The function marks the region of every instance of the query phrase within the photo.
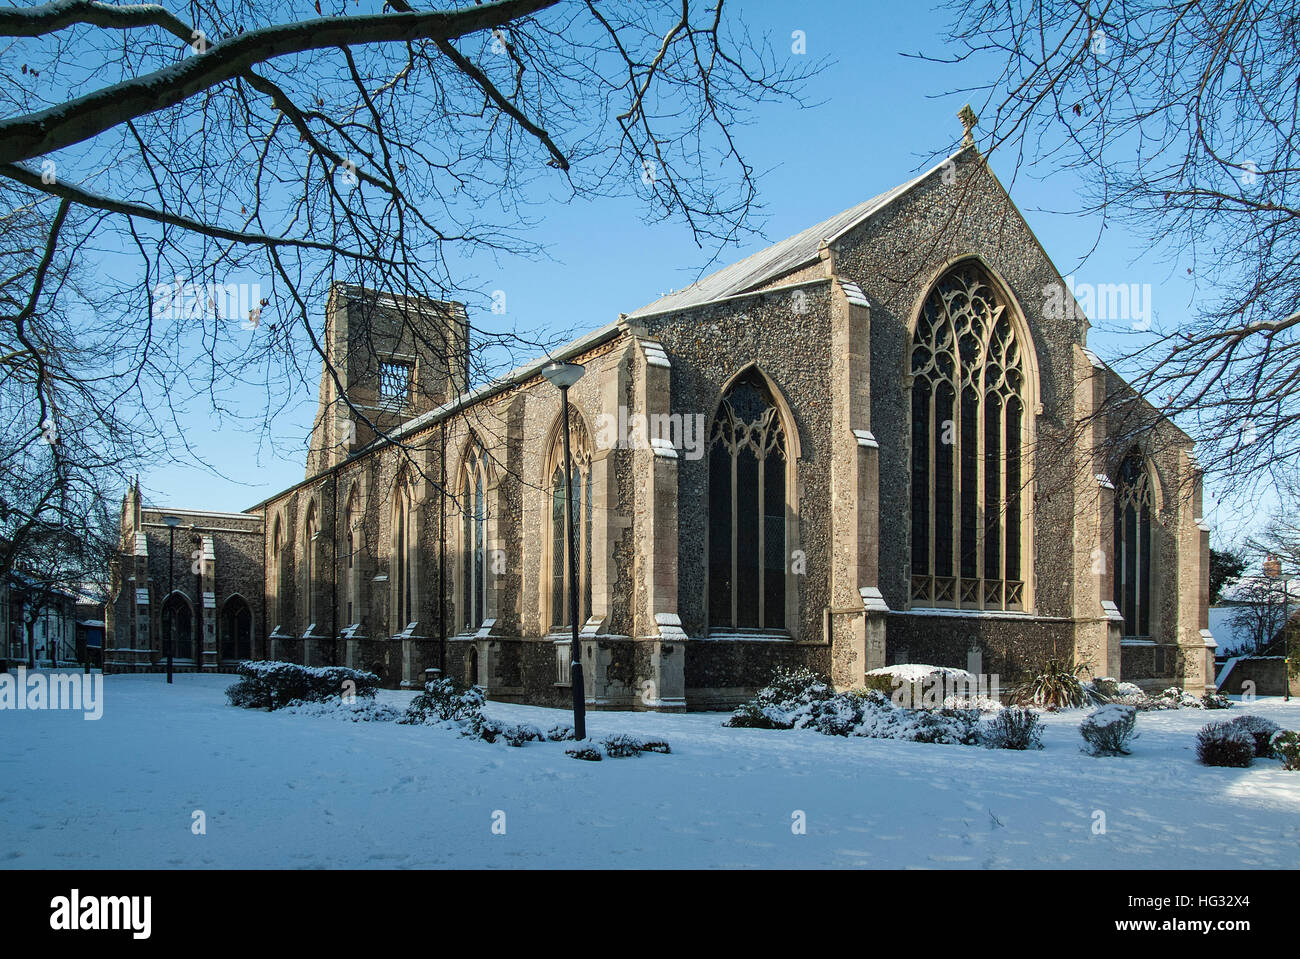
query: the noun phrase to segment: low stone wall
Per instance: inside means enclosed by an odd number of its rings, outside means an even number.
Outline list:
[[[770,681],[775,670],[803,665],[827,675],[830,667],[830,650],[826,645],[801,644],[786,640],[750,640],[709,637],[688,640],[685,644],[685,684],[687,708],[691,710],[718,710],[731,709],[750,698]]]
[[[886,664],[915,663],[968,669],[971,650],[979,650],[982,673],[999,675],[1003,685],[1013,683],[1023,674],[1033,671],[1050,659],[1071,663],[1074,653],[1074,624],[1070,621],[1024,617],[1007,617],[892,613],[886,620]]]
[[[1185,651],[1174,644],[1135,643],[1121,643],[1121,680],[1135,684],[1149,694],[1158,693],[1172,686],[1183,687],[1186,665]]]

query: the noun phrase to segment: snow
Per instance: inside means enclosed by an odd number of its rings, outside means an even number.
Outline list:
[[[564,755],[565,743],[531,743],[521,748],[466,739],[444,729],[235,709],[223,697],[232,677],[182,673],[170,687],[161,675],[106,676],[103,719],[86,723],[79,712],[0,711],[0,865],[12,868],[775,867],[908,868],[1295,868],[1300,865],[1300,775],[1264,759],[1245,769],[1202,767],[1195,760],[1195,732],[1210,721],[1252,713],[1300,729],[1300,700],[1261,699],[1220,712],[1186,709],[1141,713],[1132,756],[1097,759],[1080,752],[1083,709],[1045,715],[1044,750],[1024,752],[721,726],[727,714],[588,713],[588,732],[596,740],[618,733],[668,741],[673,752],[585,764]],[[570,720],[567,711],[489,702],[485,713],[495,720],[547,727]],[[378,702],[402,708],[412,693],[382,690]],[[194,810],[206,813],[206,835],[191,833]],[[806,815],[807,834],[796,835],[790,826],[799,810]],[[1105,834],[1094,834],[1094,811],[1105,812]],[[506,834],[494,832],[502,813]]]
[[[968,683],[973,686],[977,680],[973,673],[961,669],[920,664],[900,664],[893,666],[883,667],[867,671],[866,676],[891,676],[906,682],[914,682],[921,681],[937,673],[941,675],[946,681]]]
[[[1135,712],[1134,707],[1126,705],[1110,703],[1099,707],[1086,717],[1088,723],[1099,728],[1103,728],[1117,724],[1127,724]]]

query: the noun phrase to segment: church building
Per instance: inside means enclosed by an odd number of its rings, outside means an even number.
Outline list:
[[[493,699],[557,706],[570,703],[570,657],[580,654],[591,708],[724,709],[752,695],[779,666],[808,665],[847,689],[874,668],[908,662],[975,668],[1008,684],[1053,660],[1157,690],[1174,684],[1198,694],[1213,686],[1214,643],[1208,628],[1209,533],[1201,518],[1201,474],[1191,441],[1087,348],[1088,319],[1009,196],[972,145],[923,174],[613,321],[483,387],[470,388],[473,351],[462,306],[337,284],[327,307],[319,406],[303,481],[238,514],[157,510],[128,493],[107,660],[116,669],[157,669],[167,624],[186,623],[183,669],[222,670],[247,657],[372,668],[391,686],[418,687],[430,666],[480,684]],[[541,373],[552,360],[582,365],[565,424],[559,391]],[[572,513],[566,518],[565,431],[573,449]],[[576,593],[580,641],[574,650],[569,608]]]

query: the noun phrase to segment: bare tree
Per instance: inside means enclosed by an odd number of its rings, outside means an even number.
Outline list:
[[[1009,153],[1014,168],[1079,174],[1090,187],[1079,212],[1097,214],[1099,227],[1128,226],[1151,242],[1151,259],[1184,266],[1201,290],[1194,315],[1135,333],[1140,345],[1115,361],[1122,373],[1202,446],[1205,469],[1237,484],[1294,469],[1300,449],[1300,206],[1295,187],[1300,112],[1300,13],[1292,5],[1245,0],[1188,3],[1181,0],[951,0],[943,53],[924,57],[981,71],[990,80],[972,88],[984,154]]]
[[[797,97],[800,83],[817,65],[776,55],[713,4],[536,0],[449,3],[436,9],[395,0],[195,0],[173,10],[160,5],[59,0],[0,12],[0,204],[39,224],[39,239],[1,264],[12,282],[1,319],[16,392],[1,399],[24,411],[26,436],[36,443],[51,405],[60,421],[108,414],[113,426],[86,437],[88,449],[123,467],[140,447],[197,462],[177,422],[198,401],[269,438],[274,415],[311,385],[320,366],[338,383],[322,343],[323,309],[330,287],[339,282],[433,300],[488,301],[480,264],[501,253],[537,254],[538,204],[608,196],[639,196],[649,217],[679,220],[701,244],[725,244],[753,228],[756,181],[731,135],[749,107],[767,98]],[[475,323],[469,378],[479,381],[552,342],[545,331]],[[67,381],[88,379],[79,366],[65,377],[53,374],[50,357],[83,351],[103,364],[93,379],[99,410],[68,409]],[[454,349],[441,330],[411,318],[408,335],[449,362]],[[74,310],[64,278],[80,259],[94,272],[93,292]],[[62,337],[44,346],[23,340],[35,316],[63,317]],[[249,413],[248,395],[264,397]]]

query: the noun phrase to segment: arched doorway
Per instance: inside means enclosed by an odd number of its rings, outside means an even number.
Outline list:
[[[229,662],[250,659],[252,655],[252,617],[250,608],[241,596],[232,596],[224,605],[221,621],[221,657],[223,661]]]

